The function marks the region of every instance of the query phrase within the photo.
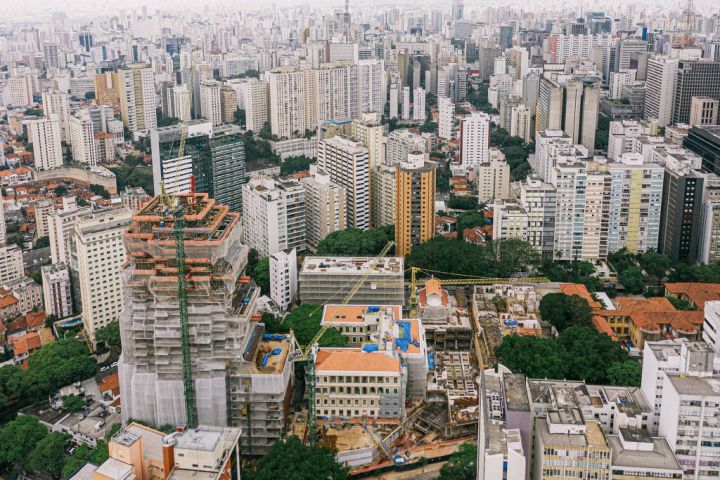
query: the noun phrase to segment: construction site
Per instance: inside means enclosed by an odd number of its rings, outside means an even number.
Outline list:
[[[136,419],[155,425],[196,425],[241,427],[241,449],[244,454],[263,454],[284,434],[294,369],[289,355],[295,348],[292,337],[266,334],[255,305],[259,290],[251,278],[244,275],[249,248],[240,242],[239,215],[216,203],[204,193],[156,197],[135,214],[125,236],[128,258],[123,270],[125,308],[120,318],[121,337],[124,348],[119,364],[123,403],[123,420]]]

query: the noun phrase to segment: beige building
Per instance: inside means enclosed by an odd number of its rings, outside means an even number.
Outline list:
[[[145,64],[132,64],[120,69],[117,74],[119,78],[120,106],[123,124],[133,132],[147,133],[157,127],[156,98],[154,75],[152,69]]]
[[[301,180],[305,188],[305,224],[307,245],[314,251],[321,240],[331,233],[346,229],[346,189],[330,181],[330,176],[322,172],[316,171],[314,175]]]
[[[436,194],[436,163],[425,161],[425,155],[420,152],[411,152],[406,160],[397,165],[395,174],[396,186],[395,251],[397,255],[404,256],[410,253],[413,246],[422,244],[434,237],[435,233],[434,214]]]
[[[69,124],[69,129],[72,149],[73,161],[80,163],[86,166],[93,167],[97,166],[99,158],[98,146],[95,141],[95,136],[91,119],[88,110],[82,110],[70,117]]]
[[[510,168],[503,153],[499,150],[495,148],[491,148],[489,154],[489,162],[485,163],[481,163],[478,167],[477,185],[478,193],[478,200],[481,202],[487,202],[493,200],[502,200],[509,199],[510,195]]]
[[[220,95],[221,117],[223,123],[234,123],[234,114],[238,107],[238,99],[237,92],[233,88],[224,85],[220,89]]]
[[[42,286],[45,311],[47,315],[54,314],[59,320],[73,314],[70,273],[65,263],[44,266],[41,270],[42,278]]]
[[[395,178],[396,166],[392,166],[379,163],[371,173],[371,223],[374,228],[395,224],[396,206],[396,182]]]
[[[720,100],[709,97],[692,97],[690,111],[690,118],[689,125],[692,126],[713,125],[717,125],[719,116]]]
[[[27,73],[18,76],[14,76],[8,79],[6,83],[10,97],[10,104],[14,106],[23,107],[31,106],[33,103],[34,83],[32,74]]]
[[[106,326],[111,322],[117,320],[123,305],[122,281],[120,272],[126,257],[125,247],[123,243],[123,236],[130,222],[131,214],[129,210],[123,208],[94,214],[77,222],[74,227],[74,242],[73,263],[77,263],[79,289],[82,302],[82,317],[86,334],[94,344],[96,330]]]
[[[528,213],[517,201],[507,200],[497,200],[493,206],[493,239],[519,239],[524,241],[528,241]]]
[[[0,247],[0,283],[5,283],[20,278],[24,276],[24,269],[22,251],[17,245],[13,245],[9,246],[4,246]]]
[[[62,137],[60,123],[56,115],[39,119],[27,121],[28,139],[32,142],[34,163],[36,170],[49,170],[62,167],[63,163],[62,147],[61,142]]]
[[[54,212],[54,201],[50,198],[44,198],[34,203],[35,213],[36,237],[41,238],[49,235],[48,219]]]
[[[95,103],[103,105],[120,105],[120,94],[118,78],[118,74],[115,72],[107,72],[105,73],[97,74],[94,76],[95,98]]]
[[[244,98],[244,104],[246,116],[246,129],[258,133],[269,120],[269,88],[268,83],[255,79],[253,79],[246,83],[243,94]]]
[[[43,111],[46,116],[56,115],[60,123],[61,133],[61,139],[68,143],[72,142],[70,135],[69,129],[70,113],[69,96],[67,93],[55,90],[42,93],[42,99]]]
[[[200,111],[202,117],[212,122],[213,126],[221,125],[222,121],[221,94],[221,87],[220,83],[214,80],[203,80],[200,85]]]

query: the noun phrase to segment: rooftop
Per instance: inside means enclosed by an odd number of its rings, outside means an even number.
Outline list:
[[[307,256],[304,260],[300,274],[315,273],[328,273],[344,275],[360,275],[368,273],[380,275],[403,275],[404,269],[404,259],[401,257],[387,257],[376,259],[372,257],[315,257]]]
[[[400,359],[389,356],[384,352],[365,352],[360,349],[322,348],[318,351],[316,358],[316,369],[318,372],[327,371],[350,372],[385,372],[395,374],[400,374]]]
[[[708,377],[687,376],[683,374],[668,374],[668,378],[671,383],[679,394],[694,396],[707,396],[720,397],[720,380],[716,378]]]
[[[626,467],[635,468],[652,467],[653,469],[677,471],[678,473],[683,470],[667,442],[664,438],[652,438],[643,430],[632,430],[625,428],[620,428],[620,435],[608,435],[607,439],[612,451],[612,465],[615,467]],[[623,444],[623,440],[631,442],[646,443],[652,443],[652,450],[645,450],[626,448]],[[622,434],[623,439],[619,438]]]

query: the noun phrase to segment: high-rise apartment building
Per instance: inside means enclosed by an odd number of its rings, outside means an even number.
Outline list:
[[[401,111],[401,118],[404,120],[409,120],[411,117],[411,99],[410,90],[411,92],[409,85],[402,88],[401,97],[402,97],[401,102],[402,106]]]
[[[77,266],[78,283],[82,304],[82,318],[86,334],[91,342],[95,343],[95,335],[97,330],[118,319],[120,313],[123,308],[121,270],[126,258],[126,254],[123,237],[131,218],[131,212],[123,208],[102,212],[96,212],[74,224],[74,247],[71,263]]]
[[[10,245],[8,246],[0,246],[0,284],[4,284],[11,281],[22,278],[25,274],[22,251],[17,245]]]
[[[358,89],[358,100],[357,114],[372,112],[383,114],[386,100],[386,78],[383,60],[374,60],[358,60],[357,65],[358,79],[357,83]]]
[[[445,96],[439,96],[438,99],[439,127],[439,137],[445,140],[449,140],[452,138],[453,128],[453,119],[455,111],[455,107],[451,99]]]
[[[61,140],[70,143],[72,142],[69,130],[70,113],[69,96],[67,93],[55,90],[50,90],[52,91],[43,92],[42,97],[43,111],[46,117],[49,117],[55,114],[60,124],[61,132]]]
[[[192,113],[190,95],[187,85],[179,85],[172,88],[173,104],[175,117],[182,122],[189,122],[192,117]]]
[[[60,123],[57,116],[53,116],[27,121],[28,137],[33,146],[33,153],[34,165],[37,170],[49,170],[62,167],[63,163]]]
[[[477,167],[477,180],[478,200],[481,202],[489,202],[493,200],[505,200],[510,198],[510,167],[503,153],[499,150],[494,148],[490,148],[487,163],[480,163]]]
[[[370,190],[369,153],[362,143],[355,141],[343,136],[336,136],[318,141],[318,168],[328,174],[332,182],[345,188],[347,193],[346,205],[347,209],[346,221],[349,228],[368,229],[370,225]]]
[[[490,116],[481,112],[473,112],[469,115],[466,115],[462,121],[461,126],[461,157],[463,167],[468,171],[477,169],[480,165],[489,162],[490,126]]]
[[[520,191],[519,200],[528,215],[528,226],[527,241],[545,258],[552,258],[554,253],[556,194],[555,188],[551,184],[544,182],[536,176],[529,176],[520,183]]]
[[[96,103],[102,105],[120,105],[120,100],[118,74],[115,72],[107,72],[98,74],[93,77],[95,95]]]
[[[644,118],[650,120],[655,120],[661,128],[673,123],[673,108],[676,82],[678,67],[678,60],[664,57],[656,57],[648,59],[647,73]]]
[[[297,296],[298,282],[296,249],[292,249],[282,250],[269,255],[270,296],[273,301],[284,311],[288,310]]]
[[[238,94],[234,88],[223,84],[220,89],[221,122],[229,124],[234,122],[235,118],[235,113],[238,108]]]
[[[7,79],[7,83],[6,83],[9,95],[9,104],[18,107],[27,107],[33,105],[34,82],[31,74],[14,75]]]
[[[94,167],[98,164],[99,158],[98,146],[95,140],[95,134],[89,112],[86,110],[82,110],[70,117],[69,124],[69,134],[72,151],[73,161],[90,167]]]
[[[409,254],[413,246],[419,245],[433,238],[435,234],[434,214],[436,193],[436,164],[426,161],[423,152],[411,152],[406,160],[397,165],[395,174],[396,184],[395,249],[396,255],[403,256]]]
[[[265,124],[269,121],[269,98],[268,83],[255,79],[251,79],[246,85],[243,96],[246,115],[246,129],[255,132],[260,132]]]
[[[347,194],[345,188],[332,182],[328,174],[317,170],[314,174],[301,180],[305,190],[305,199],[306,203],[305,216],[306,239],[308,247],[314,251],[317,247],[320,241],[333,232],[346,229],[346,204]]]
[[[161,245],[175,243],[172,228],[162,228],[174,219],[158,196],[151,200],[134,216],[125,236],[129,260],[123,267],[125,303],[119,323],[123,349],[119,367],[124,420],[131,418],[154,424],[185,425],[194,417],[198,425],[220,427],[242,427],[241,449],[245,455],[264,455],[282,435],[288,409],[287,400],[293,376],[293,364],[288,357],[295,347],[287,337],[263,338],[264,324],[251,320],[256,312],[256,301],[260,293],[253,280],[244,275],[249,248],[241,242],[240,216],[217,204],[205,194],[173,196],[173,203],[184,208],[185,221],[197,227],[185,229],[186,287],[188,334],[187,350],[183,348],[177,273],[164,265],[176,265],[175,247],[168,250]],[[184,363],[189,362],[189,389],[184,386]]]
[[[250,178],[248,183],[243,186],[243,213],[242,217],[243,235],[243,242],[258,251],[261,257],[268,256],[278,251],[295,248],[299,251],[304,251],[306,246],[306,218],[305,191],[303,185],[296,180],[277,180],[265,177]]]
[[[426,118],[426,99],[425,90],[419,87],[414,89],[413,94],[413,120],[415,121],[424,122]]]
[[[153,70],[145,64],[132,64],[118,70],[120,99],[120,107],[123,123],[131,132],[147,133],[157,127],[156,98],[154,77]]]
[[[221,96],[220,92],[221,86],[220,82],[213,80],[203,80],[200,85],[200,115],[211,122],[213,126],[219,126],[222,122]]]
[[[391,225],[395,225],[396,203],[396,182],[395,178],[396,166],[392,165],[378,164],[371,173],[372,184],[371,191],[371,200],[372,204],[371,213],[371,223],[374,228]]]
[[[60,319],[70,316],[73,312],[71,281],[70,271],[65,263],[48,265],[41,268],[44,306],[47,316],[51,314]]]

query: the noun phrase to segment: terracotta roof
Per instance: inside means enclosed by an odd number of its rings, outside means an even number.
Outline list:
[[[118,372],[115,372],[106,376],[99,382],[98,386],[101,393],[107,391],[111,391],[114,396],[120,395],[119,381],[119,377]]]
[[[712,283],[667,283],[665,286],[667,292],[676,296],[685,296],[696,306],[702,310],[706,301],[720,300],[720,284]]]
[[[331,323],[336,322],[338,323],[363,322],[364,316],[368,309],[368,305],[326,305],[322,321]],[[399,311],[400,307],[396,305],[391,306],[383,305],[378,306],[382,311],[389,307],[395,310],[394,314],[396,319],[400,318]]]
[[[14,356],[18,357],[38,349],[42,346],[42,342],[40,334],[37,332],[31,332],[26,334],[10,338],[8,342],[13,348]]]
[[[7,295],[0,298],[0,309],[9,307],[14,305],[18,303],[18,300],[12,295]]]
[[[28,328],[35,329],[39,328],[44,326],[46,316],[45,312],[41,311],[42,312],[32,312],[25,315],[25,318]]]
[[[660,312],[675,311],[675,308],[667,298],[663,297],[637,298],[633,297],[616,297],[616,306],[621,310],[635,312],[635,311],[650,312]]]
[[[591,294],[587,289],[585,285],[581,284],[561,284],[560,289],[562,293],[569,296],[576,295],[586,300],[591,308],[594,310],[599,310],[602,308],[602,304],[593,299]]]
[[[437,279],[432,278],[432,279],[426,281],[425,287],[421,289],[418,293],[418,303],[421,307],[427,305],[427,300],[428,294],[441,294],[441,304],[444,306],[448,306],[449,298],[447,290],[443,289]]]
[[[597,315],[593,315],[592,320],[593,325],[598,332],[607,334],[614,341],[618,341],[618,337],[612,329],[607,321],[603,316]]]
[[[320,349],[317,354],[316,359],[316,370],[319,372],[324,371],[357,372],[391,372],[398,375],[400,371],[400,363],[399,359],[390,357],[383,352],[364,352],[359,349]]]

